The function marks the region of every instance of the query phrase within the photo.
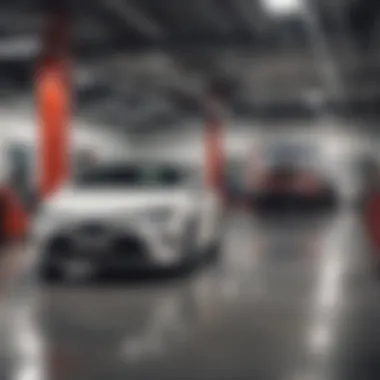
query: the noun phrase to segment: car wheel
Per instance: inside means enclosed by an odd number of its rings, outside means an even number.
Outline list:
[[[51,268],[49,266],[45,265],[39,269],[38,274],[38,280],[43,284],[55,284],[63,282],[63,276],[60,270]]]

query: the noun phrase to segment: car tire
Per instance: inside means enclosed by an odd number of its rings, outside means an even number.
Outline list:
[[[48,284],[46,285],[62,283],[64,281],[62,273],[57,269],[55,271],[54,269],[44,265],[39,269],[38,274],[38,280],[43,284]]]

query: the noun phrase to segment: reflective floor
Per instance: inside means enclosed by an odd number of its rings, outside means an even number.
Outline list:
[[[205,266],[199,271],[183,276],[95,286],[42,288],[20,270],[6,271],[0,307],[0,379],[31,380],[74,380],[195,379],[320,380],[380,379],[380,285],[371,268],[370,257],[358,218],[350,212],[343,211],[333,217],[316,220],[301,220],[263,221],[241,214],[231,215],[226,230],[223,257],[218,265]]]

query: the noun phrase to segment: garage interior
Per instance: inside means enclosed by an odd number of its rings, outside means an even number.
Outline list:
[[[365,205],[378,188],[380,92],[376,84],[380,76],[378,38],[380,34],[380,3],[374,0],[139,0],[48,1],[5,0],[0,3],[0,173],[3,204],[1,208],[0,303],[0,379],[31,380],[203,379],[309,380],[377,380],[380,376],[380,303],[380,285],[377,261],[380,245],[373,245]],[[33,242],[33,230],[44,204],[71,179],[102,164],[116,160],[128,162],[137,157],[193,165],[204,174],[207,190],[219,196],[224,206],[222,243],[218,260],[173,273],[126,274],[117,280],[49,283],[40,280],[38,273],[39,253]],[[273,190],[271,160],[294,167],[300,163],[308,179],[316,166],[337,200],[333,210],[313,212],[292,208],[296,202],[284,213],[277,202],[269,214],[258,212],[257,188],[266,196]]]

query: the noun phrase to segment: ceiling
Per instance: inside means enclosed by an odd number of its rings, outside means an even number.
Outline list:
[[[380,35],[380,2],[376,0],[303,0],[303,6],[296,8],[297,0],[286,0],[292,7],[275,11],[269,6],[281,0],[208,0],[83,0],[79,2],[72,0],[68,5],[73,17],[72,39],[76,68],[77,112],[97,121],[125,126],[147,127],[160,124],[165,125],[202,114],[206,90],[210,82],[217,79],[228,83],[231,90],[228,109],[232,113],[245,116],[281,118],[299,116],[312,117],[326,107],[340,114],[356,113],[361,114],[378,112],[380,102],[380,93],[376,85],[380,79],[378,39]],[[30,88],[40,45],[40,37],[44,19],[44,1],[18,0],[4,0],[0,6],[0,80],[4,96]]]

